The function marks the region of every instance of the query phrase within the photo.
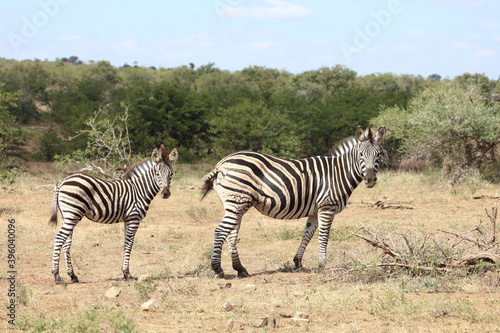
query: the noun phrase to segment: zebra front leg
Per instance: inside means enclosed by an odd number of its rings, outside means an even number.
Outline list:
[[[229,234],[227,238],[228,247],[229,247],[232,259],[232,268],[238,272],[238,277],[248,277],[249,275],[247,271],[242,265],[240,261],[238,253],[236,244],[239,230],[241,224],[241,220],[240,222]]]
[[[326,208],[322,210],[318,213],[319,221],[319,228],[318,232],[319,244],[319,267],[323,266],[326,260],[326,255],[327,247],[329,239],[329,235],[331,227],[334,217],[334,210]]]
[[[76,283],[80,281],[78,279],[74,272],[71,260],[70,250],[72,241],[72,234],[70,234],[67,238],[62,247],[63,251],[66,261],[67,273],[70,277],[72,283]]]
[[[124,276],[124,280],[128,281],[134,279],[129,271],[129,263],[131,251],[133,246],[134,240],[135,235],[139,226],[139,221],[135,220],[133,221],[129,221],[125,222],[124,249],[124,255],[122,267],[122,271]]]
[[[295,268],[294,271],[299,271],[302,267],[302,258],[304,253],[307,246],[314,234],[318,226],[318,221],[317,216],[309,216],[307,220],[305,228],[303,232],[302,239],[296,254],[293,260],[295,264]]]

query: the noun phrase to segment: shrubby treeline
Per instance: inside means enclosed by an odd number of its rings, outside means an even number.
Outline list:
[[[51,161],[57,155],[85,149],[89,138],[84,133],[75,137],[76,133],[86,130],[88,120],[100,109],[100,116],[115,119],[128,110],[128,130],[132,152],[143,156],[161,141],[168,147],[178,147],[181,160],[187,162],[206,157],[218,158],[236,150],[256,150],[287,157],[303,157],[327,152],[335,142],[352,134],[358,125],[367,126],[386,110],[407,110],[410,101],[427,89],[433,89],[443,83],[437,73],[428,77],[382,73],[360,76],[354,71],[344,66],[325,67],[296,74],[284,70],[255,66],[251,66],[235,72],[219,69],[212,63],[197,67],[193,64],[168,69],[162,68],[130,66],[114,67],[108,61],[84,62],[74,56],[53,61],[28,60],[22,61],[0,59],[0,88],[2,92],[17,97],[14,103],[7,103],[2,108],[21,125],[37,125],[30,133],[37,136],[31,157],[40,160]],[[477,86],[486,103],[496,103],[499,99],[499,90],[494,81],[481,74],[464,74],[450,81]],[[395,149],[400,148],[401,139],[395,139]],[[70,142],[62,139],[75,136]]]

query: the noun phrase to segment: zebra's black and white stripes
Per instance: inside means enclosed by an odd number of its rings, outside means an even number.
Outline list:
[[[247,276],[248,272],[242,265],[239,258],[236,243],[242,217],[250,208],[254,207],[263,214],[278,219],[294,219],[308,217],[300,245],[294,258],[296,270],[301,268],[303,254],[315,231],[319,228],[319,263],[325,260],[329,233],[334,216],[342,211],[354,189],[364,180],[367,187],[375,186],[381,151],[381,143],[387,130],[383,127],[373,134],[370,127],[365,130],[358,127],[354,137],[347,138],[338,143],[328,156],[319,156],[302,159],[287,159],[254,152],[239,152],[229,155],[220,161],[210,173],[204,177],[203,198],[212,188],[216,191],[223,205],[225,212],[224,218],[215,230],[212,263],[212,268],[219,277],[224,277],[224,272],[221,266],[221,255],[223,242],[227,241],[232,257],[232,266],[237,271],[239,276]]]
[[[54,189],[52,215],[49,222],[57,225],[57,209],[64,223],[55,237],[52,265],[52,272],[56,283],[60,283],[59,268],[60,253],[62,248],[65,256],[67,267],[67,272],[73,282],[78,282],[72,266],[70,252],[73,231],[75,226],[84,216],[95,222],[102,223],[109,223],[125,222],[124,256],[122,270],[125,279],[130,279],[129,266],[129,260],[134,238],[140,222],[145,217],[152,200],[161,190],[163,199],[167,199],[170,195],[170,184],[172,173],[172,165],[177,159],[177,152],[175,148],[169,155],[162,144],[159,149],[154,149],[151,158],[130,168],[123,179],[110,181],[103,180],[83,173],[76,173],[66,177],[59,182]]]

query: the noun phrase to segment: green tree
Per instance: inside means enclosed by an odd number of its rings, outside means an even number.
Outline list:
[[[214,135],[214,143],[213,145],[216,155],[220,157],[239,150],[249,150],[272,154],[284,157],[296,157],[301,145],[300,138],[295,132],[294,127],[294,123],[282,110],[267,108],[264,102],[254,102],[247,100],[235,105],[221,110],[217,116],[211,119],[212,131]]]
[[[16,106],[16,104],[19,99],[20,93],[12,93],[5,91],[4,84],[0,84],[0,164],[0,175],[17,164],[18,160],[22,153],[26,138],[26,134],[19,125],[14,116],[9,113],[8,109]]]
[[[167,146],[174,146],[179,147],[179,153],[184,160],[188,157],[188,152],[199,156],[202,152],[208,129],[208,123],[206,119],[207,107],[205,102],[186,84],[180,84],[173,81],[164,81],[156,84],[143,80],[137,80],[126,89],[126,103],[130,109],[130,123],[129,127],[132,145],[135,151],[148,150],[161,142]]]
[[[463,74],[458,76],[453,79],[453,80],[462,86],[466,87],[470,85],[476,85],[480,86],[482,94],[487,97],[489,101],[500,101],[500,97],[498,94],[498,87],[497,87],[498,80],[496,81],[490,80],[486,75],[477,73],[474,74],[466,73]]]
[[[71,140],[82,135],[88,139],[85,149],[81,150],[77,149],[69,154],[63,155],[57,155],[55,158],[60,169],[65,169],[70,162],[76,162],[82,167],[79,171],[85,171],[113,179],[117,178],[125,171],[127,166],[131,164],[132,155],[128,129],[128,108],[124,105],[124,113],[112,119],[105,109],[101,109],[98,111],[85,122],[87,128],[80,130],[75,136],[68,138]]]
[[[334,67],[323,67],[317,70],[307,71],[300,74],[295,77],[292,84],[295,89],[301,94],[307,95],[309,99],[322,99],[339,90],[347,88],[354,85],[357,74],[356,72],[342,65],[337,65]]]
[[[464,85],[456,82],[441,82],[424,90],[412,99],[406,109],[397,106],[386,109],[373,121],[375,125],[387,125],[389,137],[398,142],[404,162],[411,164],[420,159],[442,163],[442,179],[449,179],[450,183],[455,183],[466,172],[476,172],[489,163],[494,163],[494,147],[499,144],[500,122],[500,105],[496,103],[489,103],[486,98],[481,92],[481,86],[477,84]]]
[[[116,68],[112,67],[107,61],[101,61],[94,64],[86,65],[73,77],[65,84],[58,86],[52,94],[51,99],[50,107],[52,111],[50,115],[53,121],[60,125],[61,133],[64,138],[78,132],[86,127],[87,120],[98,110],[111,102],[111,97],[114,90],[121,81]],[[83,135],[68,143],[66,145],[67,150],[84,149],[89,138]]]
[[[24,124],[39,118],[39,112],[36,104],[45,105],[48,103],[48,88],[52,82],[51,74],[42,63],[29,60],[17,62],[5,67],[0,70],[0,78],[5,84],[4,89],[10,92],[20,92],[20,96],[15,106],[9,106],[10,113],[15,116],[18,121]]]

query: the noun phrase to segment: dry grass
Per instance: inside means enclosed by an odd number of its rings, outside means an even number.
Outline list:
[[[438,228],[450,230],[465,230],[484,215],[484,209],[493,207],[494,199],[472,200],[473,195],[500,196],[500,186],[473,181],[453,188],[439,185],[434,177],[415,173],[380,172],[378,185],[372,189],[361,187],[354,192],[347,209],[336,217],[330,241],[326,268],[317,270],[318,242],[315,236],[304,256],[304,270],[296,273],[289,272],[305,221],[280,221],[267,218],[252,210],[245,216],[240,233],[239,248],[241,260],[251,275],[244,279],[237,279],[225,246],[221,263],[228,277],[223,280],[215,279],[209,267],[214,229],[222,217],[223,211],[215,192],[200,203],[200,178],[211,169],[209,165],[179,165],[174,176],[171,198],[165,201],[158,197],[153,201],[148,215],[138,232],[131,258],[131,273],[135,276],[146,274],[151,278],[142,282],[121,280],[123,225],[100,225],[84,219],[75,230],[72,249],[76,273],[81,282],[76,284],[55,285],[50,270],[53,241],[56,230],[47,227],[52,191],[39,186],[56,182],[58,176],[48,164],[33,165],[30,173],[18,178],[14,185],[0,185],[1,204],[0,217],[3,221],[14,218],[18,227],[16,231],[18,308],[17,313],[18,327],[28,331],[77,332],[166,332],[223,331],[231,320],[242,325],[244,331],[266,331],[252,326],[257,319],[270,316],[277,320],[273,331],[388,332],[498,332],[500,325],[499,269],[472,274],[460,271],[446,275],[411,276],[405,270],[387,275],[371,266],[380,256],[379,252],[355,237],[348,237],[358,226],[358,221],[396,232],[436,233]],[[377,209],[364,205],[380,199],[412,201],[413,210]],[[360,273],[342,277],[336,269],[336,262],[347,262],[365,267]],[[307,326],[293,326],[290,319],[281,316],[285,313],[303,312],[310,316]],[[108,299],[103,295],[112,284],[122,289],[117,299]],[[141,304],[153,297],[157,301],[151,311],[141,311]],[[5,296],[7,290],[6,269],[1,273],[0,288]],[[5,311],[0,311],[0,328],[8,327]],[[60,274],[64,280],[69,281],[63,265]],[[228,311],[222,306],[231,302],[234,306]]]

